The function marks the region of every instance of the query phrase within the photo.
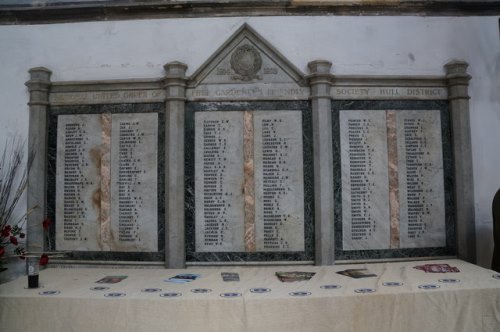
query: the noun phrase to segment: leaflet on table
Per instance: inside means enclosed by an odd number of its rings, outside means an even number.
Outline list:
[[[163,281],[178,283],[186,283],[191,282],[195,280],[201,276],[198,274],[179,274],[177,275],[169,278]]]
[[[304,281],[309,280],[316,274],[313,272],[307,272],[294,271],[290,272],[276,272],[276,275],[280,281],[285,282]]]
[[[127,278],[129,276],[107,276],[95,282],[97,283],[114,284],[119,282]]]
[[[458,268],[457,267],[453,267],[448,264],[427,264],[423,265],[416,266],[413,268],[427,272],[434,273],[447,273],[449,272],[456,273],[460,272]]]
[[[342,271],[338,271],[337,273],[342,275],[357,279],[360,278],[372,277],[376,277],[377,275],[372,273],[366,269],[349,269]]]
[[[230,272],[221,272],[221,274],[223,281],[240,281],[240,278],[238,273]]]

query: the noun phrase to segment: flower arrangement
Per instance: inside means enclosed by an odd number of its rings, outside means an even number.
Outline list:
[[[23,164],[24,150],[24,142],[17,139],[7,140],[0,159],[0,271],[5,270],[4,266],[9,255],[15,255],[22,259],[32,254],[28,253],[22,245],[23,240],[26,236],[24,225],[27,217],[33,209],[38,207],[33,207],[21,215],[16,217],[16,209],[27,187],[28,175],[33,155],[29,156],[27,165]],[[39,265],[43,266],[48,263],[48,254],[41,253]],[[46,234],[47,233],[51,222],[49,218],[41,222]]]

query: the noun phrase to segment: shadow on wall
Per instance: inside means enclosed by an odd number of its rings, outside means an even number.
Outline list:
[[[0,272],[0,284],[2,284],[13,280],[25,275],[26,265],[25,261],[20,259],[17,257],[9,257],[8,262],[5,266],[7,267],[7,270]]]

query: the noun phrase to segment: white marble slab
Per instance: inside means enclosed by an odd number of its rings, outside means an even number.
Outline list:
[[[342,180],[342,212],[343,250],[355,250],[386,249],[390,247],[390,214],[389,205],[387,136],[386,115],[385,111],[373,111],[351,110],[349,111],[340,111],[340,137]]]
[[[400,239],[402,248],[435,247],[442,247],[446,245],[445,219],[445,205],[442,144],[440,110],[418,110],[416,111],[397,111],[397,130],[400,197]]]
[[[197,252],[240,252],[245,250],[244,239],[244,206],[243,183],[244,179],[243,164],[243,112],[227,112],[216,111],[212,112],[195,112],[195,244]]]
[[[112,115],[111,142],[111,234],[109,246],[114,251],[124,251],[151,252],[158,251],[158,201],[157,197],[158,143],[158,115],[154,113],[125,113]]]
[[[73,250],[92,251],[101,250],[98,236],[100,211],[100,156],[102,125],[100,115],[58,115],[56,174],[56,212],[55,216],[56,240],[56,250]]]
[[[303,163],[302,124],[302,111],[254,111],[254,126],[255,186],[256,244],[257,251],[277,252],[282,251],[304,251],[304,186]]]

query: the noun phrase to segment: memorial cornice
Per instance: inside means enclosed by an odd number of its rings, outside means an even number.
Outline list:
[[[341,15],[362,15],[366,16],[379,15],[465,16],[480,15],[498,15],[500,11],[500,1],[496,0],[380,0],[376,1],[370,0],[347,1],[343,0],[328,0],[324,1],[310,0],[269,0],[265,1],[253,0],[230,1],[210,0],[156,0],[152,1],[132,0],[125,2],[121,0],[98,1],[94,0],[82,0],[77,2],[64,0],[20,1],[9,0],[0,5],[0,24],[8,25],[94,21],[200,17],[268,16]]]

